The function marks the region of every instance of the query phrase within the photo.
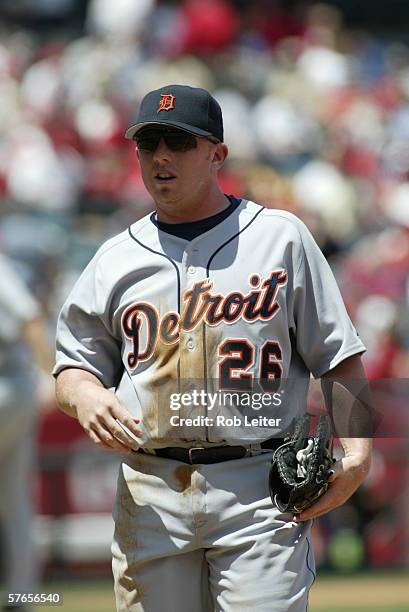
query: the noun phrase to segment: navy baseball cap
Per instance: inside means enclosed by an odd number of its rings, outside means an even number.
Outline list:
[[[213,137],[223,142],[223,125],[222,112],[219,104],[205,89],[173,84],[150,92],[142,99],[135,123],[126,130],[125,135],[126,139],[133,139],[139,130],[148,126],[171,126],[199,136]]]

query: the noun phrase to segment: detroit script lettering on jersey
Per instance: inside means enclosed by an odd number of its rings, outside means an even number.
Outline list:
[[[158,340],[168,345],[178,343],[180,331],[191,331],[202,322],[212,327],[224,322],[228,324],[232,324],[241,318],[249,322],[257,320],[267,320],[273,318],[280,308],[277,298],[278,289],[287,283],[287,273],[283,270],[273,271],[263,282],[259,274],[252,274],[249,278],[249,284],[254,288],[245,294],[239,291],[229,293],[225,296],[212,292],[213,284],[211,280],[207,279],[196,283],[187,291],[183,295],[183,308],[181,313],[170,311],[161,317],[154,305],[148,302],[139,302],[131,305],[124,312],[122,318],[122,326],[124,334],[132,341],[132,348],[129,352],[127,358],[129,367],[135,369],[140,361],[145,361],[151,358]],[[143,325],[147,326],[147,340],[145,346],[141,349],[140,340]]]

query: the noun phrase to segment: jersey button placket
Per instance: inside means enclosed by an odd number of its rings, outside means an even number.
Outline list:
[[[203,342],[203,324],[198,324],[194,329],[184,330],[182,321],[180,332],[180,389],[182,393],[192,393],[192,391],[198,389],[198,384],[202,386],[203,375],[204,369],[201,349]],[[194,285],[194,283],[200,281],[200,269],[195,264],[194,258],[198,255],[191,249],[187,248],[183,255],[181,270],[181,295],[184,296]],[[180,409],[180,414],[190,417],[206,416],[206,406],[194,405]],[[198,440],[206,440],[206,428],[200,425],[189,429],[186,433],[188,438]],[[185,311],[187,304],[185,298],[181,304],[181,314]]]

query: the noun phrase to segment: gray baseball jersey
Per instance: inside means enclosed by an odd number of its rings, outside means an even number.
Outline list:
[[[349,318],[331,269],[305,225],[289,212],[267,209],[251,201],[244,200],[224,221],[190,241],[159,230],[152,215],[146,216],[103,245],[81,275],[63,307],[58,324],[56,374],[66,367],[84,368],[98,377],[106,387],[113,388],[132,414],[141,420],[144,433],[142,446],[153,448],[175,445],[186,446],[259,441],[283,433],[304,404],[310,373],[319,377],[349,356],[363,352],[365,348]],[[234,421],[217,417],[243,415],[236,400],[255,386],[265,395],[277,398],[261,412],[277,419],[241,419],[239,427],[231,427]],[[199,388],[207,393],[190,402],[173,401]],[[228,403],[221,399],[220,391],[231,394]],[[194,428],[187,417],[197,417]]]

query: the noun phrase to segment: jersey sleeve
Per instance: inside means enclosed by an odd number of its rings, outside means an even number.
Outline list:
[[[298,266],[294,277],[293,314],[293,319],[297,350],[303,359],[305,364],[315,377],[319,377],[333,368],[347,357],[364,352],[366,349],[348,315],[339,289],[331,269],[329,265],[308,229],[302,222],[298,220],[300,239],[300,249]]]
[[[120,342],[109,327],[107,320],[107,314],[109,310],[108,296],[106,296],[98,274],[97,256],[96,255],[79,278],[63,306],[58,319],[56,339],[56,363],[52,374],[56,376],[65,368],[80,368],[88,371],[93,374],[107,387],[116,387],[119,381],[123,369],[121,355]]]

